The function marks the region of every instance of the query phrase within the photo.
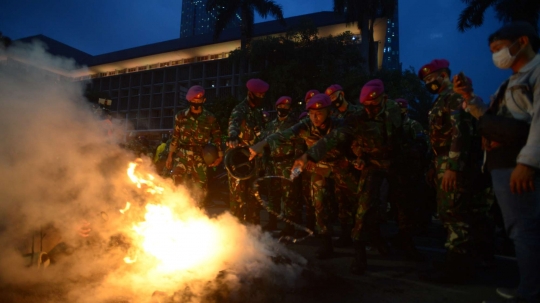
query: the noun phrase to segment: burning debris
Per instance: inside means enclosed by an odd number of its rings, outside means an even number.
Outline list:
[[[31,58],[32,66],[10,59],[9,64],[0,64],[0,133],[3,143],[0,147],[0,236],[3,253],[0,259],[0,298],[5,302],[276,302],[285,290],[298,285],[307,261],[291,251],[257,227],[243,225],[227,212],[212,219],[192,201],[187,190],[153,175],[147,159],[130,163],[130,154],[102,135],[100,123],[88,111],[83,98],[84,83],[67,81],[43,71],[39,66],[53,65],[55,70],[74,70],[73,61],[51,57],[40,45],[13,46],[10,51]],[[51,265],[45,268],[29,267],[24,257],[26,253],[47,253]],[[38,230],[53,230],[58,232],[43,232],[33,244],[31,236]]]

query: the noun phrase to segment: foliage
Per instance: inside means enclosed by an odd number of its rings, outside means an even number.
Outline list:
[[[12,40],[8,37],[3,35],[1,31],[0,33],[0,49],[2,48],[6,48],[10,46],[12,42]]]
[[[373,28],[374,20],[378,18],[389,18],[394,15],[397,4],[397,0],[334,0],[334,11],[341,15],[345,15],[345,17],[347,24],[356,24],[361,31],[362,40],[361,49],[362,54],[368,64],[364,66],[365,71],[373,74],[377,67],[377,56],[374,45]]]
[[[241,31],[241,50],[248,49],[253,36],[254,14],[256,11],[261,17],[265,18],[269,15],[273,16],[283,24],[285,24],[282,7],[272,0],[207,0],[206,7],[208,12],[213,10],[217,11],[216,22],[214,28],[214,39],[217,40],[227,25],[235,18],[237,13],[240,12],[241,18],[240,33]],[[247,70],[247,57],[244,57],[240,65],[240,74]]]
[[[540,16],[540,1],[536,0],[460,0],[468,6],[461,12],[458,21],[458,27],[459,31],[463,32],[469,29],[481,26],[483,24],[485,11],[491,7],[495,10],[497,19],[502,22],[509,22],[521,20],[529,22],[538,29],[538,24]]]
[[[279,97],[284,95],[291,96],[295,102],[296,112],[302,111],[304,107],[297,104],[303,101],[306,92],[311,89],[316,89],[322,92],[329,86],[336,83],[343,87],[348,101],[354,104],[358,104],[358,98],[362,86],[371,79],[378,78],[384,81],[386,90],[391,99],[404,98],[410,102],[411,107],[410,115],[425,126],[427,122],[427,114],[432,104],[433,96],[427,92],[424,85],[413,69],[403,71],[397,70],[382,70],[375,72],[372,76],[365,74],[361,66],[363,61],[357,45],[352,38],[352,34],[348,32],[335,36],[320,38],[315,27],[309,21],[303,21],[299,27],[289,30],[286,35],[262,38],[254,40],[248,52],[252,66],[260,66],[260,73],[251,77],[258,77],[270,83],[270,89],[266,95],[265,109],[273,109],[273,104]],[[239,49],[232,52],[228,60],[240,60]]]
[[[228,125],[228,121],[231,113],[234,108],[240,101],[231,96],[217,98],[211,102],[207,102],[204,107],[216,116],[221,130],[223,135],[227,134]]]

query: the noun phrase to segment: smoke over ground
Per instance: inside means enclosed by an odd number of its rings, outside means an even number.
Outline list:
[[[0,100],[0,231],[0,296],[2,302],[265,302],[278,300],[283,290],[297,285],[306,260],[289,251],[258,229],[241,225],[228,213],[212,219],[193,205],[187,192],[158,177],[154,182],[164,188],[162,195],[146,193],[149,186],[136,187],[125,173],[133,156],[105,138],[101,122],[92,116],[83,97],[84,83],[74,83],[63,80],[42,68],[52,71],[70,70],[76,67],[74,61],[49,55],[40,44],[12,46],[7,55],[0,53]],[[159,228],[150,234],[152,218],[145,217],[151,203],[156,211],[172,210],[169,221],[157,217]],[[29,255],[41,251],[49,253],[52,264],[45,269],[29,265],[33,261]],[[145,177],[153,171],[147,160],[136,167],[136,174]],[[92,229],[88,237],[80,237],[79,232],[83,225]],[[160,257],[148,251],[165,243]],[[118,210],[124,209],[128,200],[133,206],[123,214]],[[136,262],[129,264],[123,261],[126,256]]]

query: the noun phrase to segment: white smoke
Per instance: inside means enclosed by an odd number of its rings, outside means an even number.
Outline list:
[[[259,292],[256,287],[276,287],[284,289],[295,285],[305,263],[303,258],[291,252],[258,229],[244,226],[227,213],[215,218],[210,218],[196,207],[183,189],[176,189],[168,182],[159,178],[155,182],[162,183],[166,193],[159,198],[144,193],[133,184],[126,175],[126,169],[133,156],[105,137],[101,122],[92,115],[83,96],[86,83],[66,81],[57,75],[76,68],[74,60],[55,57],[47,53],[40,43],[28,44],[16,44],[0,56],[0,200],[0,297],[3,302],[215,302],[225,300],[231,302],[267,302],[279,294],[273,291]],[[172,206],[179,219],[194,219],[219,229],[220,241],[219,254],[195,269],[161,273],[149,260],[126,264],[122,260],[133,247],[133,224],[143,220],[144,207],[149,201]],[[22,255],[44,251],[54,256],[54,263],[45,269],[29,266],[31,258]],[[78,232],[85,221],[92,230],[88,238],[79,237]],[[129,217],[118,212],[125,207],[126,201],[131,201],[134,205]],[[141,165],[140,171],[152,172],[149,165]]]

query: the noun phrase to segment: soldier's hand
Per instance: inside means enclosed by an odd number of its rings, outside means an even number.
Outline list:
[[[511,175],[510,180],[510,184],[511,192],[514,193],[521,194],[525,192],[530,192],[535,191],[534,182],[534,177],[535,173],[534,169],[528,166],[518,163],[514,169]]]
[[[470,100],[474,96],[473,91],[474,91],[472,85],[469,81],[461,81],[457,74],[453,78],[453,91],[461,95],[462,95],[465,100]]]
[[[358,159],[354,161],[354,165],[355,169],[359,170],[363,170],[365,166],[365,161],[361,159]]]
[[[267,144],[268,143],[264,140],[263,140],[249,147],[250,155],[249,160],[251,160],[257,156],[258,155],[262,154],[264,150],[264,148]]]
[[[210,167],[215,167],[219,165],[222,161],[223,160],[223,156],[219,157],[213,162],[213,163],[208,166]]]
[[[291,173],[295,168],[301,168],[299,169],[304,170],[306,169],[306,165],[308,162],[307,154],[304,153],[304,154],[295,160],[293,165],[291,169]]]
[[[169,156],[168,156],[165,164],[166,168],[171,169],[172,167],[172,156],[170,153]]]
[[[443,176],[442,183],[442,189],[447,192],[454,191],[457,187],[457,172],[452,170],[447,169],[444,174]]]
[[[231,148],[235,148],[238,147],[238,140],[231,140],[227,142],[227,147]]]

